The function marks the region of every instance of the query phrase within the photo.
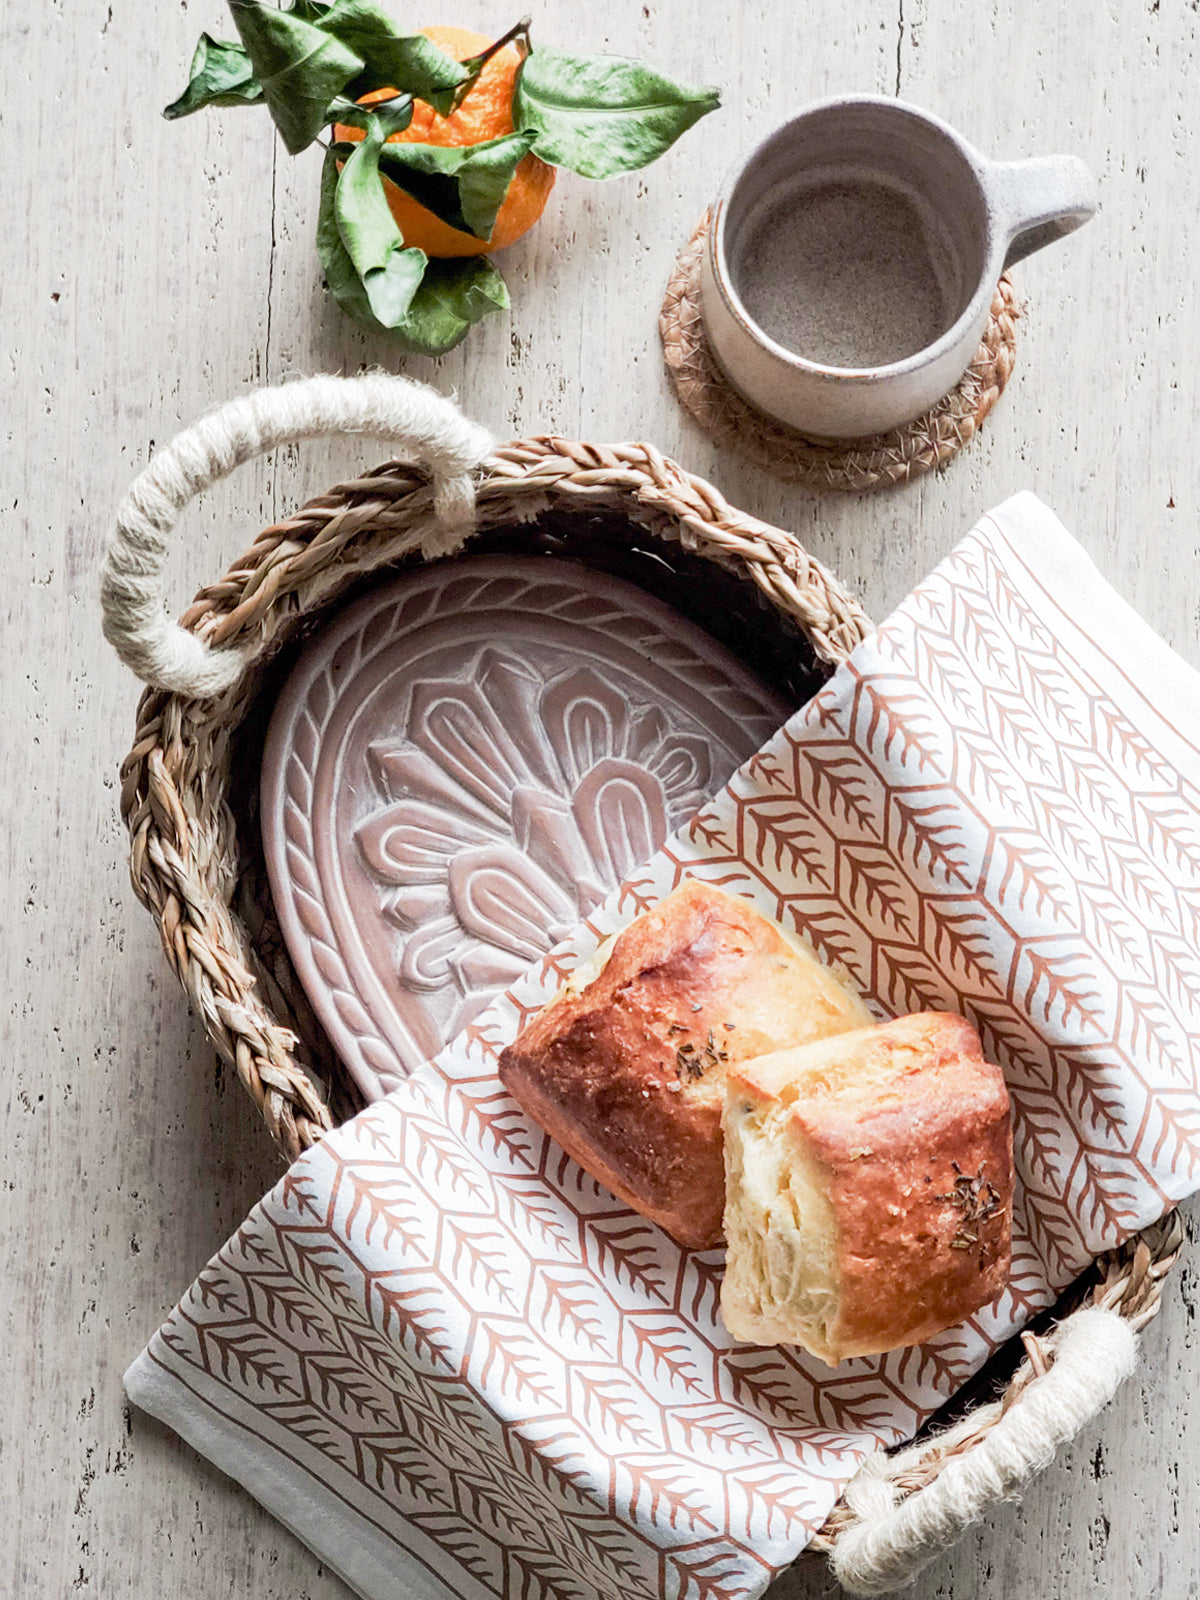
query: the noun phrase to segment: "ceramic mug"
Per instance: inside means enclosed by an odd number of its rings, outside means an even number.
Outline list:
[[[754,407],[816,439],[846,439],[886,432],[923,414],[955,386],[970,364],[986,326],[997,281],[1005,268],[1084,223],[1097,210],[1096,181],[1081,160],[1067,154],[1000,163],[984,158],[943,121],[918,108],[886,97],[856,96],[820,101],[777,129],[730,175],[713,209],[702,266],[701,311],[709,346],[730,382]]]

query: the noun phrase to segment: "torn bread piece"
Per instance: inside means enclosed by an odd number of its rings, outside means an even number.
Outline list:
[[[727,1265],[721,1293],[722,1318],[733,1337],[753,1344],[798,1344],[829,1364],[921,1342],[990,1302],[1006,1284],[1010,1267],[1013,1176],[1009,1096],[1000,1070],[984,1060],[978,1035],[964,1019],[950,1013],[922,1013],[730,1066],[725,1121]]]
[[[871,1019],[865,1007],[801,942],[742,900],[694,879],[636,919],[592,958],[501,1054],[500,1079],[519,1104],[591,1175],[686,1247],[701,1248],[720,1242],[724,1195],[721,1121],[727,1068],[749,1057],[862,1026]]]

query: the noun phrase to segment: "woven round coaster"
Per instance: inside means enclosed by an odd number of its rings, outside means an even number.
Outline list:
[[[700,314],[700,270],[709,217],[707,210],[678,258],[664,300],[659,324],[667,369],[680,403],[711,438],[785,480],[818,490],[860,492],[899,485],[949,461],[970,441],[1005,389],[1015,362],[1015,326],[1019,313],[1011,280],[1006,272],[998,284],[985,333],[971,365],[957,385],[927,413],[903,427],[868,438],[834,443],[817,442],[758,411],[734,390],[717,365],[706,340]]]

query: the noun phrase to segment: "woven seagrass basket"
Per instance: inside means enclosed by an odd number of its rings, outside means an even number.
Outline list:
[[[402,379],[310,379],[257,393],[213,413],[158,453],[123,502],[104,573],[105,634],[148,686],[139,703],[134,744],[121,769],[121,810],[130,834],[133,890],[159,926],[166,956],[216,1048],[253,1097],[283,1158],[291,1160],[362,1103],[307,1003],[285,949],[268,890],[257,826],[258,754],[274,697],[300,644],[324,616],[382,570],[451,555],[469,541],[470,553],[549,551],[632,579],[702,625],[801,704],[873,626],[849,593],[788,534],[731,507],[715,489],[644,444],[601,446],[539,436],[495,448],[442,397]],[[1101,1305],[1139,1329],[1153,1317],[1182,1233],[1174,1213],[1095,1267],[1054,1310],[991,1363],[955,1400],[952,1426],[944,1413],[912,1449],[867,1464],[809,1547],[833,1554],[835,1571],[854,1593],[886,1593],[956,1537],[982,1507],[938,1515],[936,1537],[920,1513],[950,1465],[985,1449],[998,1424],[1050,1375],[1074,1308]],[[417,466],[395,460],[336,487],[262,533],[222,577],[203,587],[177,624],[164,617],[161,582],[168,537],[182,505],[242,462],[286,442],[336,432],[390,437]],[[1012,1493],[1027,1472],[1005,1481],[1002,1472],[987,1494]],[[862,1575],[865,1540],[874,1579]]]

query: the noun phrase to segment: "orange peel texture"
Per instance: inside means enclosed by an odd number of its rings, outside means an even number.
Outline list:
[[[555,169],[530,153],[518,164],[489,239],[484,241],[449,226],[385,177],[382,181],[388,203],[406,245],[419,248],[431,257],[445,258],[478,255],[505,248],[526,233],[540,218],[555,180]],[[521,54],[513,43],[489,59],[458,110],[443,119],[426,103],[417,99],[410,127],[391,136],[388,143],[419,143],[443,146],[466,146],[490,140],[514,131],[512,109]],[[420,30],[432,43],[459,62],[481,53],[492,42],[485,36],[454,27],[431,27]],[[356,141],[364,138],[363,130],[340,124],[334,129],[337,140]],[[363,105],[391,97],[395,91],[385,88],[362,97]]]

